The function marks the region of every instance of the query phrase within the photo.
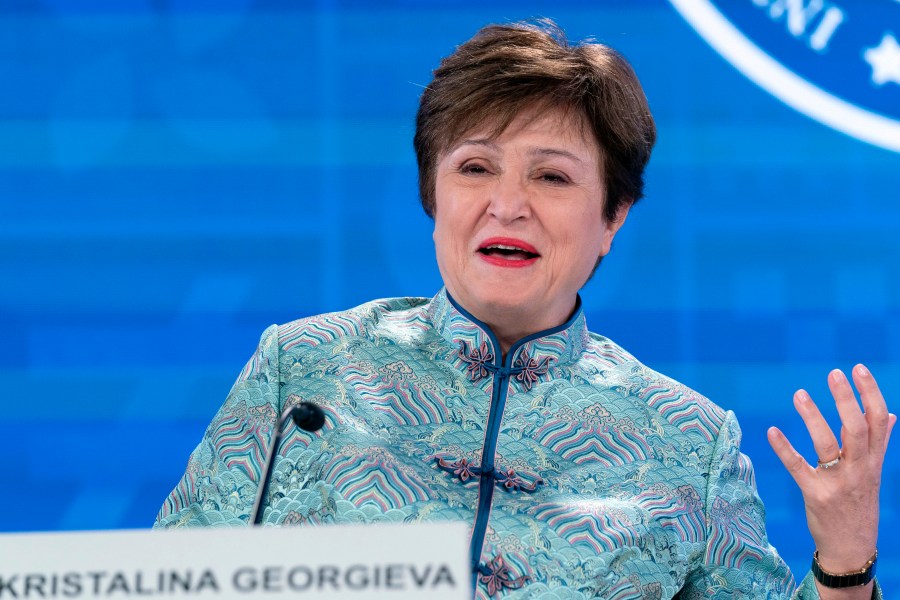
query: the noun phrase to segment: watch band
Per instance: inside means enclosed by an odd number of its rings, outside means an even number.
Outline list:
[[[814,576],[818,582],[827,587],[834,588],[844,588],[864,585],[870,582],[876,575],[877,549],[873,556],[862,569],[848,573],[842,573],[840,574],[828,572],[821,568],[818,561],[818,550],[815,551],[811,569]]]

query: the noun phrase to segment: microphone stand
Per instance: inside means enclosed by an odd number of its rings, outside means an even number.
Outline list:
[[[283,436],[287,425],[292,421],[298,427],[306,431],[314,432],[320,429],[324,424],[325,419],[322,409],[314,404],[304,401],[285,410],[282,414],[278,422],[266,457],[264,474],[259,486],[251,514],[251,526],[260,526],[263,515],[262,504],[267,493],[275,462],[274,458]]]

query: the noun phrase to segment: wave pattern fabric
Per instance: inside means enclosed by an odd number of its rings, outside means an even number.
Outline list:
[[[409,298],[374,301],[351,310],[269,327],[187,465],[186,474],[162,506],[155,527],[247,525],[274,426],[285,407],[306,400],[324,409],[327,423],[319,432],[290,431],[278,451],[264,513],[265,524],[288,525],[459,520],[472,524],[472,566],[476,597],[571,599],[818,598],[811,575],[799,586],[765,535],[764,509],[756,491],[752,466],[739,449],[741,435],[735,417],[686,387],[645,367],[612,341],[588,331],[581,309],[564,325],[521,340],[503,357],[491,331],[441,291],[432,299]]]

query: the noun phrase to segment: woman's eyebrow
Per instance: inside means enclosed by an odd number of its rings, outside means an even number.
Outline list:
[[[580,164],[586,163],[582,158],[571,152],[562,149],[537,147],[529,150],[528,154],[535,156],[561,156],[572,160]],[[466,146],[476,146],[485,147],[494,151],[500,151],[500,146],[490,139],[486,138],[473,138],[463,140],[455,146],[454,151]]]
[[[561,156],[572,160],[580,164],[584,164],[586,162],[574,153],[565,150],[554,148],[534,148],[529,151],[529,154],[541,156]]]

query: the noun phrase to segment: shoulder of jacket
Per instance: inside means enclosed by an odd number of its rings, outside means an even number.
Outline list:
[[[646,366],[616,343],[603,336],[591,333],[588,347],[585,353],[585,360],[600,372],[606,384],[621,390],[655,411],[664,419],[685,433],[698,434],[705,440],[711,442],[715,440],[726,421],[728,413],[708,398],[680,382]]]
[[[312,348],[348,337],[367,336],[377,329],[383,321],[389,320],[393,322],[402,321],[406,319],[415,320],[422,307],[430,301],[426,298],[402,297],[374,300],[344,311],[328,313],[302,318],[277,327],[278,346],[283,351],[300,346]]]

